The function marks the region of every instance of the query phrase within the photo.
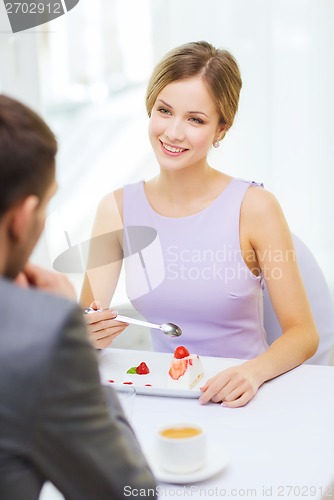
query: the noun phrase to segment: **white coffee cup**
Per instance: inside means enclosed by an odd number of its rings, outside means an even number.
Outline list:
[[[207,437],[203,428],[199,425],[187,422],[188,423],[178,423],[166,425],[160,428],[156,435],[156,448],[157,460],[161,468],[169,472],[176,474],[185,474],[193,472],[200,469],[205,465],[207,452]]]

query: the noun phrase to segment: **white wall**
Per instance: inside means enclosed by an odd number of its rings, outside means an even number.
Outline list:
[[[38,38],[41,34],[37,31],[33,31],[33,35],[30,31],[14,34],[12,34],[4,3],[0,1],[0,92],[16,97],[35,109],[40,110],[41,100],[37,50]]]

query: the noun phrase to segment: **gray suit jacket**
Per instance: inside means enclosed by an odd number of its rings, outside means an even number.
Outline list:
[[[87,337],[81,310],[73,303],[64,299],[34,290],[21,289],[0,277],[0,500],[37,500],[44,481],[49,480],[70,500],[111,500],[124,499],[124,488],[147,489],[149,498],[155,498],[155,481],[132,430],[127,422],[116,398],[110,403],[108,411],[99,379],[96,355]]]

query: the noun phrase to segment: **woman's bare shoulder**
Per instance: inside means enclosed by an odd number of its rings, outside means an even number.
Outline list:
[[[242,209],[243,215],[251,217],[260,218],[276,214],[282,211],[280,204],[277,199],[273,193],[259,186],[254,185],[249,188],[246,193],[242,203]]]
[[[250,242],[255,247],[261,243],[266,243],[270,240],[274,241],[279,235],[287,241],[289,232],[288,226],[282,209],[279,202],[273,193],[258,186],[252,186],[246,193],[242,203],[240,217],[240,229],[241,235],[245,240]]]
[[[100,233],[105,232],[112,230],[122,229],[123,225],[123,189],[117,189],[117,190],[110,192],[103,196],[99,203],[96,214],[94,226],[95,227],[94,232]]]
[[[103,196],[103,197],[100,201],[98,208],[98,212],[101,214],[112,215],[116,211],[122,215],[123,207],[123,187],[116,190],[111,192],[110,192]]]

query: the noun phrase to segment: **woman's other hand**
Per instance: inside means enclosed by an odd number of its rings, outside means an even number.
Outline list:
[[[243,406],[249,402],[255,395],[258,389],[263,382],[256,374],[252,361],[249,361],[244,364],[226,369],[209,379],[204,386],[199,389],[204,393],[200,396],[199,401],[201,404],[205,404],[210,401],[217,403],[221,402],[223,406],[233,408]]]

